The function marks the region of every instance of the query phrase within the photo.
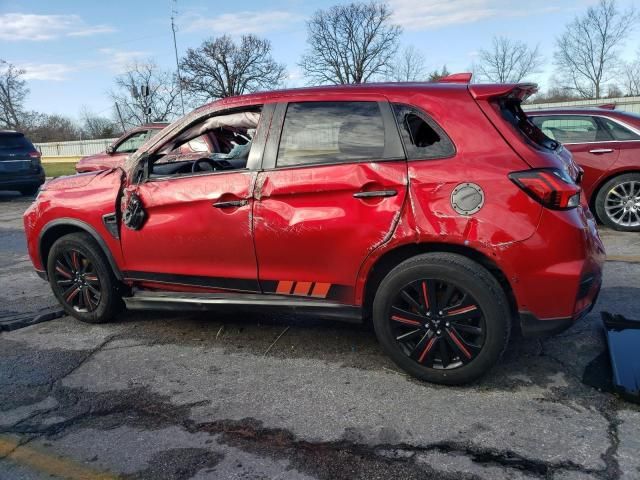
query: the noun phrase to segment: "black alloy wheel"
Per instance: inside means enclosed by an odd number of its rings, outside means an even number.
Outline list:
[[[47,271],[50,284],[54,294],[67,313],[84,322],[93,323],[101,323],[111,320],[124,307],[121,293],[122,285],[118,282],[102,249],[88,233],[76,232],[64,236],[56,240],[51,247],[47,259]]]
[[[60,290],[62,298],[72,308],[78,312],[93,312],[98,306],[102,297],[100,280],[91,261],[79,251],[74,249],[60,251],[55,260],[55,264],[54,279]]]
[[[437,369],[455,369],[472,361],[481,350],[485,341],[486,329],[482,311],[475,299],[462,288],[452,283],[434,279],[420,279],[404,286],[397,295],[389,311],[389,319],[394,338],[406,356],[421,365]]]
[[[475,381],[487,372],[497,362],[507,346],[511,330],[512,312],[505,290],[494,275],[481,264],[463,255],[445,252],[433,252],[416,255],[400,263],[387,274],[378,287],[372,306],[372,318],[377,338],[386,354],[404,371],[420,380],[449,385],[460,385]]]

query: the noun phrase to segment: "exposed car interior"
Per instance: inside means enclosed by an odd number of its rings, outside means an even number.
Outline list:
[[[245,169],[246,167],[252,143],[260,118],[260,109],[248,111],[243,111],[210,117],[191,126],[170,140],[158,150],[149,163],[149,179],[175,176],[201,174],[221,171]]]

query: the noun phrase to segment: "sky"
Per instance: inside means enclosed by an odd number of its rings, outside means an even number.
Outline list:
[[[25,68],[30,92],[26,108],[52,114],[56,113],[78,118],[83,107],[103,116],[112,116],[112,106],[108,97],[115,75],[123,72],[130,61],[152,58],[165,69],[176,68],[170,22],[172,10],[176,10],[178,52],[180,56],[189,48],[196,48],[206,39],[224,34],[239,36],[246,33],[254,33],[271,41],[273,58],[287,65],[289,76],[287,86],[301,86],[307,84],[297,64],[306,47],[306,20],[315,11],[341,2],[337,0],[245,0],[241,2],[190,0],[114,0],[106,1],[66,0],[0,0],[0,58]],[[392,21],[403,28],[401,46],[412,45],[424,55],[429,70],[440,69],[446,64],[450,72],[468,71],[476,60],[480,49],[489,47],[493,36],[499,35],[540,47],[545,59],[545,69],[531,78],[547,88],[552,74],[554,42],[567,24],[596,0],[518,0],[387,0],[394,13]],[[640,49],[640,24],[622,48],[622,57],[630,61]],[[640,0],[618,0],[619,7],[624,10]]]

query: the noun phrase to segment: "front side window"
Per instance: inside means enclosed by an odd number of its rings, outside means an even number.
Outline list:
[[[248,111],[240,111],[212,116],[204,119],[192,125],[165,143],[153,156],[149,170],[149,176],[153,178],[177,176],[216,172],[239,170],[247,168],[248,159],[260,118],[260,107],[253,107]]]
[[[539,116],[533,117],[533,122],[549,137],[562,143],[589,143],[607,141],[612,139],[609,133],[599,125],[596,118],[589,116],[559,116],[548,116],[550,117]]]
[[[605,118],[600,118],[607,130],[614,140],[621,141],[640,140],[640,136],[636,133],[622,125],[609,119]]]
[[[301,165],[372,160],[382,160],[385,154],[385,131],[383,119],[378,102],[318,102],[290,103],[287,108],[277,156],[277,167]]]
[[[452,142],[443,130],[432,120],[423,113],[412,107],[406,105],[394,104],[394,110],[407,153],[408,159],[431,159],[449,157],[455,153],[455,148]]]
[[[115,148],[115,153],[133,153],[147,140],[149,131],[140,131],[133,134],[127,138]]]

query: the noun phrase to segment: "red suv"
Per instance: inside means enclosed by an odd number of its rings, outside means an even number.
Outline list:
[[[126,161],[123,168],[50,181],[24,216],[29,252],[35,267],[69,314],[89,323],[112,319],[124,303],[128,309],[204,309],[235,305],[285,309],[346,319],[371,319],[383,350],[403,369],[420,379],[449,384],[465,383],[479,377],[497,361],[507,344],[514,321],[526,334],[559,331],[592,309],[600,287],[604,250],[587,205],[580,203],[579,170],[568,151],[531,124],[520,108],[521,100],[536,91],[535,85],[471,85],[456,77],[440,84],[378,84],[322,87],[261,93],[219,100],[196,110],[151,139]],[[190,141],[214,146],[198,158],[180,149]]]
[[[604,108],[565,108],[526,112],[533,122],[549,137],[563,143],[572,153],[575,160],[584,170],[583,188],[591,207],[601,222],[613,229],[623,231],[640,231],[640,116],[632,113]]]
[[[103,170],[121,166],[128,155],[135,152],[144,142],[161,131],[169,123],[153,123],[142,125],[128,131],[107,148],[105,152],[84,157],[78,161],[75,168],[77,173],[82,173]]]

